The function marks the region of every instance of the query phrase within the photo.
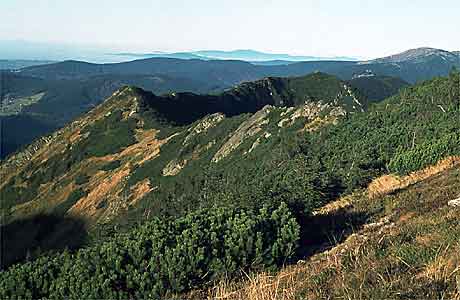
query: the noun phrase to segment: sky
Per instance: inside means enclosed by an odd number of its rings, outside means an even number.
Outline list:
[[[316,0],[136,0],[0,0],[0,40],[18,40],[69,45],[76,47],[88,47],[119,51],[140,52],[163,51],[167,52],[214,49],[222,50],[251,49],[273,53],[286,53],[300,55],[329,56],[350,56],[364,58],[374,58],[397,53],[408,49],[426,46],[448,50],[460,50],[460,1],[456,0]]]

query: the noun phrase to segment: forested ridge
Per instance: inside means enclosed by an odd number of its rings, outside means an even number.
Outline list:
[[[449,52],[439,49],[421,48],[410,50],[395,56],[369,61],[311,61],[277,65],[256,65],[242,61],[159,58],[151,58],[112,64],[93,64],[81,61],[66,61],[22,68],[13,72],[2,70],[0,88],[8,98],[7,102],[16,108],[27,97],[34,97],[39,93],[43,93],[40,100],[33,103],[29,102],[15,110],[14,116],[0,116],[4,126],[15,132],[20,132],[21,137],[4,135],[3,147],[0,160],[36,139],[50,133],[89,111],[118,89],[126,85],[134,85],[158,94],[176,92],[217,93],[246,81],[252,81],[267,77],[281,77],[304,76],[313,72],[324,72],[356,84],[370,99],[379,101],[395,92],[407,83],[413,84],[439,76],[446,76],[453,66],[460,67],[460,61],[457,52]],[[40,127],[33,131],[26,130],[34,124]],[[370,73],[377,78],[362,76]],[[379,81],[387,83],[383,87]]]

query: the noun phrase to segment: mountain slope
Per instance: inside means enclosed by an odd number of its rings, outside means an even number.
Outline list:
[[[404,158],[412,152],[397,145],[409,145],[415,142],[422,147],[433,139],[438,139],[448,132],[455,133],[457,124],[449,121],[456,113],[455,78],[434,80],[414,89],[405,90],[398,96],[364,114],[360,113],[364,105],[346,84],[331,76],[319,73],[305,77],[288,79],[272,78],[245,84],[216,96],[201,96],[190,94],[178,94],[160,97],[136,88],[124,88],[88,114],[56,133],[31,145],[24,151],[12,156],[1,165],[3,209],[7,221],[31,215],[56,211],[85,218],[94,224],[110,222],[123,215],[121,222],[138,219],[143,214],[176,214],[188,209],[203,205],[203,197],[212,203],[209,195],[225,191],[225,198],[236,200],[235,191],[243,198],[241,203],[256,203],[258,195],[253,193],[255,185],[264,193],[273,193],[272,179],[280,176],[272,166],[277,161],[289,169],[292,163],[302,167],[302,177],[295,173],[289,174],[304,187],[298,191],[296,186],[278,188],[294,190],[277,195],[298,206],[311,205],[300,197],[308,189],[311,199],[320,199],[364,185],[371,177],[384,171],[388,163],[397,170],[405,170],[412,167]],[[253,182],[265,172],[271,175],[264,181]],[[344,115],[353,117],[342,120],[339,127],[326,125],[337,123]],[[436,102],[429,96],[420,97],[420,93],[436,96]],[[428,163],[424,159],[416,160],[420,164]],[[417,147],[413,155],[419,155]],[[433,125],[438,128],[433,134]]]
[[[381,75],[388,75],[398,77],[412,83],[419,81],[428,79],[434,76],[444,76],[449,73],[453,67],[459,68],[460,64],[460,58],[456,53],[434,48],[419,48],[406,51],[402,53],[387,57],[370,61],[358,63],[362,66],[360,67],[368,66],[375,73]]]
[[[378,102],[398,93],[398,91],[405,87],[409,87],[409,84],[401,79],[393,77],[383,76],[377,76],[373,75],[371,76],[363,76],[354,78],[348,81],[349,85],[353,87],[356,91],[359,94],[369,102]]]
[[[208,92],[217,88],[211,83],[207,83],[187,79],[177,78],[162,75],[158,76],[146,75],[118,75],[112,74],[96,76],[79,80],[65,80],[43,79],[35,77],[26,76],[21,73],[2,73],[2,82],[1,86],[4,98],[0,118],[5,134],[1,138],[4,145],[1,150],[0,158],[3,158],[39,137],[65,125],[93,108],[119,88],[128,85],[134,85],[161,94],[176,91],[186,91],[200,93]],[[26,130],[40,123],[49,125],[38,127],[44,130]]]
[[[355,102],[354,94],[337,78],[319,73],[300,78],[269,78],[259,81],[245,84],[216,96],[203,96],[185,93],[163,96],[158,96],[137,88],[123,88],[89,113],[48,137],[42,138],[22,151],[8,158],[0,167],[0,174],[4,180],[0,186],[3,220],[4,224],[51,214],[57,218],[52,221],[53,229],[48,229],[45,240],[31,232],[27,249],[60,247],[70,237],[65,237],[67,230],[73,230],[72,222],[67,222],[68,218],[84,222],[92,232],[97,232],[106,224],[120,221],[134,224],[140,215],[180,214],[189,210],[198,199],[178,202],[167,200],[174,189],[186,177],[185,184],[206,177],[201,166],[229,163],[228,158],[240,160],[251,157],[256,158],[259,152],[271,151],[270,141],[277,143],[278,137],[292,130],[312,130],[324,123],[333,122],[347,113],[362,111],[362,107]],[[19,247],[12,258],[3,258],[7,264],[26,255],[24,248]],[[140,201],[149,195],[158,197],[152,207],[144,208],[145,202]],[[319,123],[310,128],[303,127],[314,120]],[[36,222],[32,220],[25,228]]]
[[[334,77],[319,73],[300,78],[269,78],[256,82],[244,84],[219,95],[198,95],[187,93],[180,93],[163,96],[158,96],[137,88],[125,88],[117,92],[100,106],[43,141],[49,146],[41,146],[41,141],[31,145],[26,150],[11,157],[2,165],[5,182],[2,186],[13,176],[12,169],[23,164],[36,167],[38,163],[44,159],[41,173],[53,174],[75,168],[73,164],[82,162],[88,159],[93,160],[99,157],[104,161],[120,160],[124,157],[131,161],[128,165],[136,165],[131,160],[135,158],[133,154],[139,152],[137,156],[145,162],[150,155],[155,156],[161,145],[179,133],[184,137],[184,132],[195,127],[187,128],[182,126],[205,126],[206,122],[211,122],[208,126],[212,127],[222,121],[223,115],[228,116],[227,125],[252,119],[245,113],[254,113],[265,107],[272,106],[282,107],[304,105],[319,105],[318,113],[323,110],[337,107],[341,113],[362,111],[361,105],[352,92],[340,81]],[[209,121],[207,115],[215,116],[215,121]],[[23,196],[21,202],[33,200]],[[295,113],[291,108],[286,116]],[[148,145],[158,145],[150,150]],[[24,173],[24,179],[30,177]],[[50,177],[36,178],[42,180]],[[267,112],[274,109],[268,107]],[[191,133],[188,139],[193,138]]]
[[[25,75],[20,73],[5,73],[3,77],[4,105],[0,116],[5,131],[20,136],[20,140],[5,134],[2,138],[4,146],[0,157],[4,157],[24,145],[30,143],[33,139],[65,125],[70,121],[94,107],[103,99],[109,96],[117,89],[125,85],[134,85],[159,94],[175,91],[184,91],[202,93],[219,88],[210,83],[166,76],[132,75],[104,75],[94,76],[87,79],[69,80],[44,79]],[[210,96],[206,102],[202,102],[204,106],[214,102],[225,103],[227,98],[251,96],[251,83],[240,85],[240,91],[234,91],[218,97]],[[264,83],[278,89],[291,89],[290,84],[295,88],[295,80],[284,80],[272,78]],[[185,94],[178,93],[173,97],[182,105],[189,105],[182,100],[190,98],[205,98],[197,95]],[[48,126],[38,126],[43,130],[35,131],[24,130],[31,121],[46,124]],[[296,91],[290,92],[289,101],[293,102],[292,97],[319,97],[322,95],[296,95]],[[339,87],[338,80],[333,85],[331,93],[338,93]],[[270,91],[266,90],[264,97],[271,98]],[[264,102],[266,104],[275,104],[276,99]],[[251,111],[262,108],[258,105],[253,107]],[[276,90],[272,90],[276,97]],[[242,110],[248,111],[249,107]],[[373,88],[370,84],[367,88]],[[208,110],[217,110],[209,108]]]
[[[369,61],[368,63],[398,63],[409,62],[416,63],[425,62],[428,60],[441,59],[453,63],[458,63],[459,56],[455,52],[451,52],[439,49],[425,47],[423,48],[411,49],[395,55],[390,56]]]
[[[0,274],[0,294],[22,293],[45,297],[58,294],[65,297],[82,291],[78,287],[82,281],[88,286],[95,271],[100,282],[108,282],[102,289],[85,288],[84,293],[96,298],[107,297],[144,298],[154,292],[156,298],[186,291],[223,277],[226,269],[252,271],[278,267],[280,262],[310,256],[329,238],[320,234],[313,217],[315,210],[337,198],[367,187],[376,177],[393,172],[403,175],[433,164],[446,157],[460,154],[460,125],[457,121],[460,113],[459,74],[453,71],[448,78],[439,78],[408,88],[363,112],[346,101],[349,91],[340,80],[319,73],[305,78],[279,81],[290,88],[282,92],[265,84],[263,80],[254,85],[251,103],[258,105],[272,91],[274,103],[289,103],[289,94],[301,97],[297,107],[266,106],[254,113],[243,113],[229,118],[219,112],[175,125],[178,120],[168,107],[176,104],[174,98],[156,96],[135,88],[124,88],[88,114],[46,139],[2,163],[0,173],[5,180],[1,186],[5,230],[24,221],[35,230],[23,231],[24,236],[5,235],[13,239],[1,245],[14,248],[1,251],[15,254],[8,263],[28,257],[33,262],[17,265]],[[56,256],[45,256],[42,251],[62,249],[62,243],[74,241],[72,231],[79,227],[78,221],[83,222],[89,236],[89,247],[70,254],[65,252]],[[372,220],[372,216],[360,212],[329,221],[339,234],[348,235],[350,222],[355,229]],[[45,269],[46,264],[56,271],[44,274],[46,281],[28,275]],[[230,104],[239,101],[239,91],[226,92]],[[40,215],[57,217],[59,222],[34,221]],[[368,201],[365,207],[378,212],[384,211],[381,205],[371,206]],[[63,278],[79,278],[74,282],[64,284]],[[338,94],[329,91],[335,86],[341,87]],[[318,97],[304,103],[304,96]]]
[[[457,165],[446,166],[443,172],[431,172],[431,176],[412,185],[375,198],[370,198],[366,191],[356,193],[352,196],[339,200],[317,211],[312,223],[322,230],[318,237],[329,235],[344,236],[339,242],[324,241],[323,250],[305,259],[297,264],[286,267],[275,274],[262,273],[249,275],[249,279],[242,282],[223,282],[208,291],[195,293],[185,298],[192,299],[271,299],[275,298],[284,300],[301,298],[314,299],[344,298],[353,299],[398,299],[402,297],[409,299],[458,299],[460,292],[458,285],[460,256],[459,224],[460,210],[456,207],[447,205],[450,200],[459,197],[460,183],[460,161],[457,156]],[[349,216],[366,214],[369,219],[363,224],[349,224],[341,228],[337,226],[341,219],[351,220]],[[421,173],[417,171],[413,177]]]

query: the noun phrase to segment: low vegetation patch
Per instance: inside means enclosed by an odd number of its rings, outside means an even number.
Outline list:
[[[225,275],[234,275],[242,269],[255,270],[281,265],[295,253],[299,237],[299,226],[284,203],[274,208],[264,207],[260,210],[246,211],[233,208],[218,208],[211,210],[201,210],[177,219],[155,219],[145,223],[129,233],[119,235],[104,243],[80,250],[73,254],[66,252],[53,257],[42,257],[33,262],[17,265],[0,274],[0,295],[1,299],[20,298],[28,298],[39,299],[43,298],[100,299],[157,298],[168,293],[183,292]]]
[[[78,154],[84,154],[84,157],[99,157],[119,152],[123,148],[135,143],[135,134],[134,130],[136,127],[136,123],[134,119],[130,118],[123,120],[122,111],[120,110],[116,110],[109,115],[102,119],[97,121],[88,131],[89,135],[86,139],[82,140],[79,144],[75,146],[72,152]],[[87,133],[84,130],[82,134]]]

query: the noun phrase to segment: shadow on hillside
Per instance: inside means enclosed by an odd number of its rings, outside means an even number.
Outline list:
[[[301,221],[301,227],[302,229],[299,255],[301,259],[307,258],[315,254],[328,249],[342,242],[350,235],[363,227],[369,216],[363,213],[351,213],[347,211],[339,211],[330,215],[319,215],[311,217]]]
[[[33,217],[14,221],[0,227],[0,235],[1,253],[0,270],[8,267],[15,263],[32,259],[44,253],[67,249],[71,250],[76,249],[84,245],[87,240],[87,233],[84,222],[80,219],[69,217],[63,217],[52,215],[40,215]]]

